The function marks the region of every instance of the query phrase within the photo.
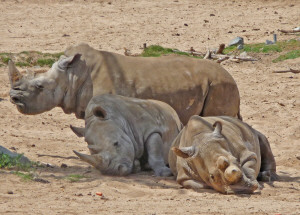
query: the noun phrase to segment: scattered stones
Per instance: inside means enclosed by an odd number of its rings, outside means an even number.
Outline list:
[[[242,44],[243,46],[244,42],[244,39],[241,37],[237,37],[233,39],[233,41],[232,39],[228,45],[229,46],[237,45]]]

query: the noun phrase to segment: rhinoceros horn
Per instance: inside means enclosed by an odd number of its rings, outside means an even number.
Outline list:
[[[9,60],[8,64],[9,68],[9,78],[11,86],[13,86],[13,84],[22,78],[22,74],[19,72],[14,63],[12,60]]]
[[[96,167],[100,165],[101,165],[102,161],[101,157],[98,155],[97,154],[93,155],[88,155],[80,153],[74,150],[72,151],[82,160],[90,164],[95,167]]]
[[[77,127],[70,125],[71,130],[79,137],[84,137],[85,135],[85,128]]]
[[[229,166],[226,170],[225,169],[224,175],[228,182],[229,181],[231,183],[235,183],[239,181],[241,179],[242,175],[242,173],[240,169],[234,165]]]

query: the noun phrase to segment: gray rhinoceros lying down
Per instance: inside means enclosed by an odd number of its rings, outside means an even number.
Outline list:
[[[141,162],[145,159],[149,166],[155,171],[155,175],[162,176],[168,176],[172,174],[170,169],[166,165],[168,162],[168,156],[171,144],[181,129],[181,123],[174,109],[165,103],[153,100],[144,100],[108,94],[94,97],[90,100],[85,113],[85,128],[70,127],[79,137],[84,136],[89,148],[91,155],[84,154],[74,151],[77,156],[95,167],[105,174],[120,175],[126,175],[134,172],[139,171]]]
[[[196,189],[207,188],[213,188],[218,191],[225,194],[240,193],[251,193],[259,187],[257,179],[264,180],[276,180],[276,164],[267,138],[262,134],[236,118],[226,117],[205,117],[193,116],[174,141],[169,156],[169,164],[172,171],[177,178],[177,182],[186,188],[192,188]]]
[[[49,72],[24,76],[16,68],[11,60],[9,64],[9,76],[11,84],[11,89],[10,94],[11,100],[17,107],[20,112],[24,114],[38,114],[49,110],[57,106],[62,108],[65,113],[75,113],[77,118],[84,118],[84,111],[90,99],[95,95],[108,94],[114,94],[145,99],[153,99],[165,102],[174,108],[178,114],[183,124],[186,124],[191,115],[209,116],[226,115],[235,117],[239,115],[240,100],[237,86],[231,75],[223,68],[218,64],[208,60],[203,60],[191,58],[184,56],[166,56],[157,58],[153,57],[130,57],[108,52],[95,50],[86,44],[80,44],[80,45],[68,48],[65,52],[66,56],[62,56],[58,62],[54,63]]]

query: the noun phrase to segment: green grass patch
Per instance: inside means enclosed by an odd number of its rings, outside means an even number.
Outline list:
[[[18,172],[19,171],[13,173],[20,177],[25,181],[29,181],[33,180],[34,176],[33,173],[26,173]]]
[[[23,67],[29,67],[38,66],[45,67],[43,66],[51,67],[53,63],[57,61],[63,53],[64,52],[54,53],[44,53],[36,51],[23,51],[19,53],[0,53],[0,63],[8,65],[9,60],[13,59],[14,63],[15,61],[16,66]]]
[[[235,46],[226,47],[224,50],[224,54],[227,54],[234,51],[244,52],[245,51],[251,53],[263,53],[280,52],[284,51],[300,49],[300,42],[299,40],[291,39],[293,40],[283,41],[279,41],[275,44],[272,44],[268,45],[264,43],[250,44],[244,44],[244,48],[240,50],[237,50],[237,47]]]
[[[277,58],[272,61],[274,63],[275,63],[289,59],[293,59],[298,58],[300,57],[300,50],[294,50],[292,51],[291,51],[283,55],[281,55]]]
[[[30,66],[30,63],[26,62],[16,62],[15,65],[19,67],[25,67]]]
[[[166,48],[163,47],[158,45],[152,45],[143,50],[140,56],[145,57],[160,57],[161,55],[165,55],[174,54],[187,56],[196,58],[200,58],[202,57],[194,56],[191,54],[184,52],[182,52],[176,49]]]
[[[65,177],[65,179],[69,180],[71,182],[77,182],[81,179],[86,177],[85,176],[76,174],[72,174]]]
[[[51,67],[52,65],[52,64],[57,60],[48,58],[46,59],[39,59],[36,61],[36,65],[38,65],[42,67],[44,66],[48,66]]]

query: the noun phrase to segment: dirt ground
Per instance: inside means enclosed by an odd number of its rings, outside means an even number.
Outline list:
[[[180,188],[172,178],[153,177],[153,172],[144,172],[126,177],[116,177],[104,176],[87,164],[80,161],[73,153],[73,149],[87,153],[87,147],[83,140],[76,137],[69,128],[70,124],[83,125],[85,121],[76,119],[74,115],[65,115],[59,107],[40,115],[30,116],[20,114],[9,100],[9,86],[7,67],[0,67],[0,145],[9,148],[14,147],[18,153],[23,153],[32,160],[53,164],[54,168],[39,168],[33,173],[51,183],[43,183],[32,181],[25,181],[9,171],[0,170],[0,214],[181,214],[300,214],[300,74],[287,73],[275,75],[272,71],[291,68],[300,69],[300,58],[272,64],[271,60],[280,54],[258,54],[259,61],[238,63],[227,61],[221,63],[237,81],[241,97],[241,113],[245,121],[266,135],[270,142],[277,164],[280,180],[273,183],[260,183],[264,187],[260,194],[248,195],[223,195],[211,190],[200,192]],[[240,0],[236,1],[222,0],[207,1],[199,0],[118,0],[102,1],[76,0],[62,1],[53,0],[43,1],[1,0],[0,5],[0,52],[16,52],[32,50],[47,52],[60,52],[70,45],[85,42],[98,49],[122,53],[125,46],[133,53],[140,53],[143,43],[154,44],[186,50],[192,46],[197,51],[205,52],[207,48],[217,47],[221,43],[227,43],[236,36],[243,36],[246,43],[254,43],[263,42],[267,39],[272,40],[274,32],[278,34],[279,41],[298,37],[294,35],[279,34],[278,29],[292,29],[300,25],[300,0]],[[71,173],[85,176],[77,182],[70,182],[67,178]],[[102,192],[105,198],[95,195],[96,192]],[[67,168],[61,168],[61,164],[66,164]]]

